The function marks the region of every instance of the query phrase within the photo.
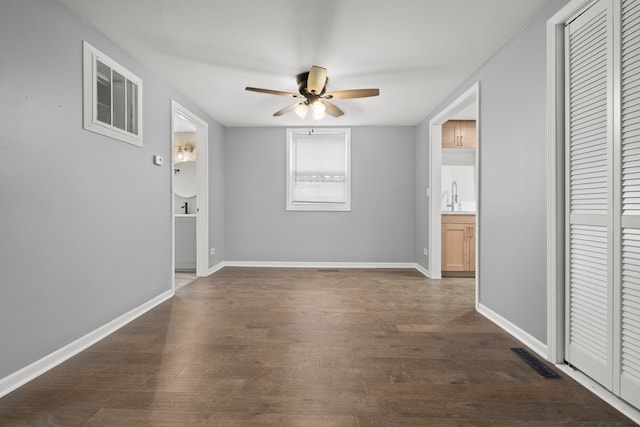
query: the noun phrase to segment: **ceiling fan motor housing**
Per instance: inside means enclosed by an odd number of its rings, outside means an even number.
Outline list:
[[[307,84],[309,72],[304,72],[297,75],[296,79],[299,91],[299,93],[309,99],[310,102],[321,96],[326,92],[326,88],[328,80],[328,77],[326,78],[321,92],[316,94],[309,92],[307,88]]]

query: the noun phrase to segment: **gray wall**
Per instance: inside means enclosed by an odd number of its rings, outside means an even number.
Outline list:
[[[354,127],[351,132],[352,182],[352,212],[289,212],[285,210],[286,144],[286,128],[227,128],[225,137],[226,181],[226,259],[230,261],[335,262],[415,262],[415,127]]]
[[[220,201],[224,196],[223,171],[215,170],[222,162],[223,130],[220,126],[105,38],[86,26],[57,2],[48,0],[3,0],[0,21],[0,190],[2,201],[0,212],[0,278],[2,293],[0,300],[0,379],[108,322],[171,288],[171,162],[162,167],[152,165],[152,155],[159,154],[170,160],[170,99],[173,98],[209,122],[214,181],[211,186],[213,245],[224,248],[224,213]],[[86,40],[143,79],[144,119],[144,148],[135,147],[82,129],[82,40]],[[223,249],[217,259],[224,257]]]
[[[430,119],[477,81],[480,81],[480,234],[480,302],[544,343],[546,342],[546,102],[546,21],[566,4],[568,0],[552,0],[538,16],[473,75],[420,125],[427,126]],[[417,154],[426,162],[425,154],[427,137],[420,134],[417,145]],[[417,203],[417,217],[421,223],[429,219],[425,203]],[[426,235],[420,227],[418,248],[427,247]],[[426,181],[418,181],[417,186],[424,189]],[[419,262],[426,267],[426,261],[423,257]]]

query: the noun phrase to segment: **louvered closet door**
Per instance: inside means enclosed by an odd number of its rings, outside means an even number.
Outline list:
[[[613,248],[612,211],[612,155],[613,151],[610,110],[611,100],[611,0],[601,0],[567,25],[565,35],[567,117],[566,156],[567,232],[567,262],[565,359],[606,387],[612,386],[612,278]]]
[[[621,219],[622,235],[621,285],[620,300],[620,396],[640,408],[640,0],[622,0],[621,47],[621,176],[622,215]]]

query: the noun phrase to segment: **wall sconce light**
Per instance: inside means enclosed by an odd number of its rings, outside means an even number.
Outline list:
[[[191,161],[195,160],[195,146],[191,144],[181,144],[177,146],[176,162]]]

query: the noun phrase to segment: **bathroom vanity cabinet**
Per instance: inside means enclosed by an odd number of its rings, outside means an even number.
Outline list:
[[[175,271],[192,272],[196,270],[196,214],[184,215],[175,215]]]
[[[475,273],[475,214],[442,214],[442,231],[441,238],[442,242],[441,263],[441,268],[443,276],[473,276]]]

